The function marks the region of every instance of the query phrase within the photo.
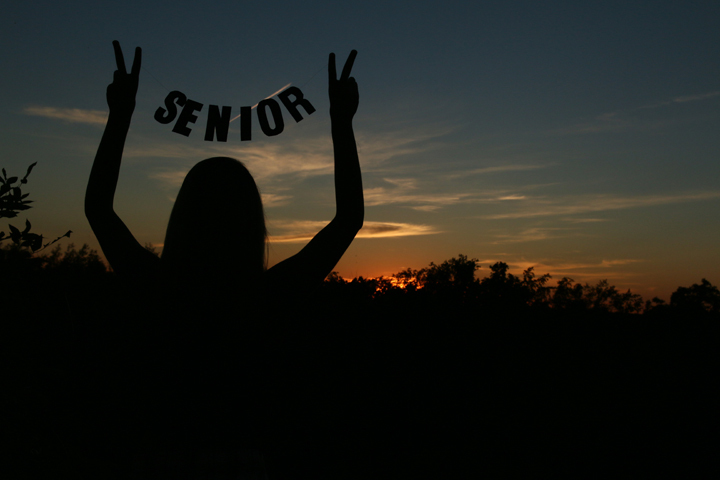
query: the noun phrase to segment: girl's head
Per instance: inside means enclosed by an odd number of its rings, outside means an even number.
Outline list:
[[[162,256],[163,264],[173,272],[180,274],[200,275],[213,284],[219,280],[251,281],[260,277],[265,268],[266,239],[267,235],[261,197],[254,180],[245,166],[237,160],[226,157],[215,157],[201,161],[192,168],[185,178],[174,205],[168,225]]]

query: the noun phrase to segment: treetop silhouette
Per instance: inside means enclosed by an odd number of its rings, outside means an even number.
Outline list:
[[[670,306],[658,298],[644,303],[642,296],[631,291],[621,292],[605,279],[593,285],[577,283],[571,278],[564,277],[558,281],[556,286],[549,285],[551,274],[536,275],[533,267],[526,268],[519,277],[509,272],[509,265],[503,262],[497,262],[489,266],[489,275],[478,279],[475,274],[480,268],[479,261],[462,254],[438,264],[431,262],[428,267],[417,270],[408,268],[388,277],[376,278],[356,278],[348,282],[333,271],[326,280],[325,286],[337,293],[353,291],[357,298],[393,300],[407,299],[426,300],[513,309],[529,307],[581,313],[586,312],[629,314],[660,312],[670,309],[674,312],[685,311],[689,313],[720,313],[720,295],[717,288],[704,279],[700,285],[695,284],[690,287],[679,287],[672,297]]]

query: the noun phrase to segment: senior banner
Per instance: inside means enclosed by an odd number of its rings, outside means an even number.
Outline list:
[[[231,106],[208,105],[204,140],[227,142],[231,122],[239,118],[239,132],[241,141],[250,141],[252,137],[252,111],[256,109],[258,122],[263,133],[267,136],[274,136],[280,134],[284,129],[284,121],[281,107],[273,97],[277,97],[290,115],[298,123],[304,118],[298,107],[301,107],[308,116],[316,111],[313,106],[304,96],[301,90],[297,87],[288,85],[271,96],[264,99],[254,106],[241,106],[239,115],[233,117]],[[197,113],[203,110],[203,104],[188,98],[185,94],[179,91],[171,91],[164,100],[165,106],[157,108],[154,117],[160,124],[169,124],[175,121],[172,131],[181,135],[188,137],[192,131],[191,124],[195,124],[198,119]],[[182,107],[179,114],[178,107]]]

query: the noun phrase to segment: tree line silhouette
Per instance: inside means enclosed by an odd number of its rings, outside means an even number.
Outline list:
[[[429,266],[418,270],[408,268],[389,276],[371,278],[357,277],[348,281],[334,271],[326,279],[318,295],[337,295],[345,301],[378,302],[448,302],[466,304],[472,303],[495,308],[526,308],[563,310],[577,312],[590,311],[611,314],[648,314],[720,315],[720,290],[703,277],[700,283],[685,287],[679,287],[671,295],[669,303],[657,297],[646,301],[641,296],[629,290],[623,293],[604,279],[593,285],[577,283],[570,277],[562,277],[555,286],[550,285],[551,274],[537,275],[531,266],[519,276],[509,273],[509,266],[502,261],[489,265],[489,275],[479,278],[476,274],[481,267],[477,259],[461,254],[439,264],[431,262]],[[96,281],[105,275],[109,277],[112,273],[95,250],[84,244],[78,249],[71,243],[63,250],[59,244],[48,254],[34,254],[22,240],[0,248],[0,263],[6,282],[4,289],[10,289],[10,284],[23,277],[27,282],[51,279],[60,283],[69,279],[73,281]],[[156,248],[148,244],[146,249],[158,256]]]
[[[124,305],[128,288],[89,247],[56,247],[49,254],[32,255],[28,248],[9,244],[0,250],[0,271],[3,312],[0,322],[3,427],[0,431],[6,471],[20,472],[15,478],[41,478],[62,470],[78,478],[127,478],[124,463],[151,416],[130,422],[124,409],[160,392],[154,371],[170,362],[190,370],[189,360],[226,352],[238,382],[240,399],[250,391],[258,398],[237,403],[238,412],[250,415],[247,430],[266,457],[269,478],[306,478],[310,471],[315,478],[334,478],[340,468],[348,478],[430,478],[486,474],[498,479],[547,472],[560,477],[625,468],[630,472],[665,467],[674,457],[697,469],[715,457],[718,399],[717,288],[706,281],[676,290],[668,304],[655,302],[640,315],[643,304],[636,294],[619,292],[603,280],[594,286],[563,279],[551,287],[549,274],[535,275],[531,268],[516,277],[503,262],[490,265],[489,276],[477,278],[478,261],[463,255],[419,270],[406,269],[389,278],[344,280],[334,273],[320,287],[294,302],[260,311],[257,317],[239,319],[242,336],[227,335],[211,342],[203,336],[188,359],[145,338],[156,338],[153,315],[138,315],[135,307]],[[171,324],[162,334],[185,327]]]
[[[461,254],[439,264],[431,263],[428,267],[417,270],[409,268],[387,277],[373,278],[356,277],[350,281],[344,279],[335,271],[326,280],[326,287],[337,293],[348,291],[347,295],[367,300],[385,301],[392,300],[473,303],[495,308],[526,308],[563,310],[577,312],[589,311],[613,314],[648,314],[653,315],[673,313],[703,315],[720,315],[720,290],[705,279],[688,287],[679,287],[672,295],[669,303],[656,297],[645,302],[642,296],[631,291],[621,292],[605,279],[593,285],[577,283],[570,277],[562,277],[555,286],[550,285],[551,274],[537,275],[531,266],[519,276],[509,273],[509,266],[502,261],[489,265],[490,274],[483,278],[477,278],[476,273],[480,268],[478,260]]]

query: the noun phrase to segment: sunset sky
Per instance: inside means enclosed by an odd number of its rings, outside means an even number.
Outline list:
[[[665,298],[680,285],[687,286],[704,278],[720,284],[720,1],[429,1],[297,2],[285,1],[145,2],[10,2],[0,18],[1,64],[0,165],[11,175],[23,175],[29,163],[38,162],[26,186],[35,207],[10,222],[20,226],[27,216],[36,232],[52,239],[72,229],[72,242],[99,248],[83,212],[84,191],[107,113],[105,91],[115,69],[111,40],[119,40],[129,67],[136,45],[144,49],[139,91],[115,202],[116,210],[141,243],[162,244],[173,201],[185,174],[196,162],[211,156],[231,156],[246,163],[263,195],[271,238],[270,265],[298,251],[334,214],[333,169],[327,94],[327,55],[335,51],[341,66],[352,48],[359,52],[352,72],[360,88],[360,106],[354,122],[363,174],[366,207],[365,226],[336,269],[345,277],[385,275],[445,260],[462,253],[480,260],[482,277],[494,261],[506,261],[515,273],[534,265],[537,272],[593,283],[605,278],[620,289]],[[240,142],[239,122],[232,122],[227,143],[204,141],[208,104],[232,106],[235,115],[292,82],[317,109],[297,124],[283,107],[284,132],[266,138],[254,117],[252,142]],[[187,138],[152,117],[171,89],[205,105]],[[233,241],[200,230],[210,248],[233,254]]]

